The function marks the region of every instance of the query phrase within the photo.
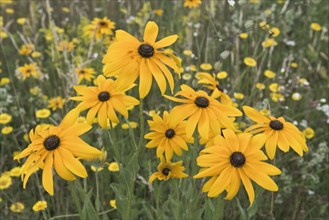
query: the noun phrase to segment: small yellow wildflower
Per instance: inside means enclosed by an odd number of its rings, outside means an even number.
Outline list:
[[[281,101],[279,102],[281,102],[285,100],[284,96],[282,94],[276,93],[271,93],[270,96],[272,100],[272,101],[277,102]]]
[[[292,100],[297,101],[301,100],[302,96],[300,93],[296,92],[292,94]]]
[[[313,129],[311,127],[307,127],[307,128],[303,130],[303,133],[306,138],[309,139],[313,138],[315,133]]]
[[[293,68],[297,68],[298,67],[298,63],[294,62],[293,62],[289,65]]]
[[[2,77],[4,78],[0,78],[0,86],[2,86],[6,85],[10,83],[10,79],[7,77]]]
[[[59,96],[51,98],[48,101],[48,108],[52,109],[52,111],[54,111],[58,109],[62,109],[64,104],[66,100]]]
[[[313,24],[312,22],[310,26],[312,30],[317,31],[321,31],[322,28],[320,24],[314,22]]]
[[[70,11],[71,10],[67,7],[62,7],[62,11],[65,13],[69,13]]]
[[[270,33],[272,37],[276,37],[280,35],[280,29],[276,27],[272,27],[269,31],[269,33]]]
[[[41,53],[36,51],[32,52],[31,56],[34,58],[38,58],[41,57]]]
[[[189,67],[191,71],[197,71],[197,69],[195,65],[190,65]]]
[[[16,20],[18,24],[23,25],[26,23],[26,18],[19,18]]]
[[[13,14],[14,13],[14,9],[10,8],[8,8],[5,10],[7,14]]]
[[[12,119],[12,116],[6,113],[0,113],[0,124],[5,124],[9,123]]]
[[[154,14],[161,17],[163,15],[164,11],[163,9],[155,9],[157,10],[153,10]]]
[[[112,172],[118,172],[120,170],[119,165],[117,162],[111,162],[108,167],[108,170]]]
[[[219,72],[218,72],[216,76],[217,76],[218,79],[223,79],[227,78],[228,74],[226,71],[221,71]]]
[[[21,167],[16,167],[12,168],[9,172],[10,172],[10,176],[13,177],[17,177],[21,175],[21,169],[22,171]]]
[[[10,207],[10,209],[12,212],[19,213],[23,211],[25,207],[23,203],[19,202],[17,202],[13,203]]]
[[[278,92],[279,91],[279,87],[278,83],[272,83],[272,85],[271,83],[269,87],[270,91],[274,92]]]
[[[256,83],[256,88],[260,90],[264,90],[266,88],[265,84],[261,83]]]
[[[240,33],[239,37],[242,39],[247,39],[248,37],[248,33]]]
[[[31,53],[32,53],[34,46],[33,44],[25,44],[23,45],[22,45],[19,51],[19,54],[22,55],[26,56],[30,54]]]
[[[278,43],[272,38],[270,38],[266,40],[261,43],[262,46],[266,48],[274,46],[277,46]]]
[[[2,190],[6,189],[10,187],[12,183],[12,180],[10,176],[6,175],[1,175],[0,178],[0,190]]]
[[[251,57],[245,57],[244,60],[245,65],[252,67],[255,67],[257,64],[256,60]]]
[[[270,27],[269,23],[268,25],[266,21],[263,21],[259,23],[259,27],[261,27],[263,29],[269,29]]]
[[[189,80],[193,77],[192,76],[190,73],[186,73],[182,75],[182,78],[185,80]]]
[[[48,109],[39,109],[41,110],[37,110],[36,113],[35,112],[37,118],[48,118],[51,114],[50,110]]]
[[[264,75],[268,78],[274,78],[276,75],[277,74],[270,70],[265,70]]]
[[[234,98],[241,100],[244,98],[244,94],[240,93],[235,93],[233,94]]]
[[[192,56],[193,52],[190,50],[185,50],[184,49],[183,54],[187,56]]]
[[[212,65],[209,63],[202,63],[200,66],[201,69],[207,71],[212,69]]]
[[[44,210],[47,208],[47,202],[45,201],[39,201],[35,203],[32,208],[34,212],[35,211],[36,212]]]
[[[112,208],[116,209],[117,208],[116,204],[116,200],[114,198],[112,201],[111,199],[109,203]]]
[[[9,134],[13,131],[13,127],[10,126],[6,126],[2,128],[1,133],[5,135]]]

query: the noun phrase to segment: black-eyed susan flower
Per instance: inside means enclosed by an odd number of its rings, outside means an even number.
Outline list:
[[[18,69],[22,75],[23,80],[25,80],[25,79],[30,77],[31,76],[35,78],[38,78],[39,76],[39,72],[38,72],[36,64],[32,63],[30,64],[24,64],[24,66],[18,68]]]
[[[106,17],[102,18],[94,18],[94,20],[88,25],[84,28],[84,34],[90,38],[95,37],[96,40],[100,39],[102,36],[107,35],[113,35],[113,31],[115,28],[115,22],[112,21]]]
[[[116,31],[116,37],[117,41],[110,45],[106,54],[103,59],[103,63],[105,64],[104,75],[109,77],[112,76],[117,76],[119,80],[126,84],[133,83],[139,76],[139,94],[142,99],[149,93],[152,83],[152,77],[154,77],[160,89],[162,94],[166,91],[166,78],[168,81],[171,91],[173,91],[174,85],[174,80],[172,75],[167,66],[173,69],[176,73],[180,74],[180,60],[172,53],[166,50],[166,52],[158,50],[159,49],[169,46],[177,40],[178,35],[172,35],[164,38],[156,42],[156,40],[158,33],[158,27],[156,23],[152,21],[149,21],[146,26],[144,33],[143,42],[141,42],[128,33],[122,30]]]
[[[188,177],[188,174],[184,173],[185,168],[183,165],[182,167],[183,161],[180,161],[173,163],[171,161],[167,161],[163,158],[165,157],[160,157],[160,163],[157,168],[158,171],[152,174],[149,178],[149,182],[152,183],[155,179],[162,180],[168,180],[172,178],[184,178]]]
[[[78,68],[76,69],[75,70],[75,71],[78,76],[78,84],[80,84],[84,79],[89,82],[91,82],[95,77],[96,72],[95,71],[93,68]]]
[[[214,145],[208,147],[201,151],[199,156],[197,159],[197,164],[202,168],[193,178],[198,178],[211,177],[204,185],[202,189],[203,192],[208,192],[208,197],[218,197],[225,189],[227,192],[225,199],[231,200],[237,194],[242,182],[247,192],[251,206],[254,201],[255,195],[251,180],[252,180],[265,189],[272,191],[277,191],[278,187],[275,183],[269,176],[272,175],[277,175],[282,172],[274,166],[262,161],[267,160],[266,155],[260,150],[265,142],[266,136],[262,134],[252,136],[252,134],[245,133],[235,134],[231,129],[225,129],[222,136],[218,134],[214,140]]]
[[[200,0],[185,0],[184,3],[184,7],[189,8],[197,8],[201,5],[202,1]]]
[[[132,87],[132,85],[128,85],[123,86],[118,84],[118,81],[114,81],[111,79],[107,79],[102,75],[97,76],[97,86],[75,86],[74,88],[77,92],[79,96],[69,98],[76,101],[81,101],[76,108],[82,111],[89,109],[87,115],[87,121],[91,124],[96,116],[97,115],[98,122],[101,127],[104,128],[108,127],[107,119],[115,123],[119,122],[116,111],[118,112],[124,116],[124,117],[128,118],[128,107],[138,105],[139,101],[133,97],[125,95],[125,91],[126,91]]]
[[[79,113],[77,110],[72,110],[65,116],[59,126],[54,126],[50,125],[46,126],[42,126],[38,125],[36,128],[31,130],[29,136],[30,136],[31,144],[13,159],[19,160],[27,156],[28,157],[23,166],[22,173],[23,187],[26,188],[26,184],[30,176],[41,167],[43,167],[42,178],[42,183],[45,189],[50,195],[54,195],[53,172],[53,166],[59,176],[68,181],[76,180],[76,176],[87,178],[87,172],[85,168],[79,160],[80,159],[87,159],[96,158],[101,155],[101,151],[91,146],[82,140],[79,136],[83,134],[92,128],[89,124],[78,124],[76,123]]]
[[[187,138],[192,137],[192,136],[197,126],[198,127],[198,131],[201,137],[208,139],[210,131],[216,135],[221,128],[233,128],[234,126],[232,122],[229,117],[241,116],[243,113],[233,106],[222,104],[214,98],[208,95],[205,91],[199,90],[200,91],[195,91],[190,87],[186,85],[181,85],[181,91],[177,92],[174,96],[181,96],[185,98],[183,99],[174,97],[166,96],[165,97],[173,101],[183,103],[182,105],[176,106],[172,109],[171,114],[173,121],[179,121],[183,120],[187,118],[186,132]]]
[[[221,103],[231,105],[232,103],[232,102],[229,96],[225,93],[224,94],[224,89],[222,85],[220,85],[218,81],[215,78],[215,77],[208,73],[203,72],[198,74],[198,78],[199,78],[197,83],[199,84],[203,84],[207,85],[207,88],[213,91],[211,96],[215,98],[220,98]]]
[[[48,101],[48,108],[52,109],[54,111],[58,109],[63,109],[63,106],[66,100],[66,99],[63,98],[59,96],[51,98]]]
[[[167,111],[164,111],[162,119],[158,114],[153,115],[153,120],[147,120],[150,127],[151,132],[145,135],[144,138],[151,140],[146,144],[146,148],[157,148],[156,154],[159,158],[165,153],[166,160],[170,161],[174,153],[179,156],[183,155],[182,154],[182,149],[186,151],[188,150],[187,142],[193,142],[193,140],[188,140],[186,133],[186,121],[178,121],[174,122]]]
[[[13,212],[18,213],[22,212],[25,208],[25,205],[23,203],[19,202],[17,202],[13,203],[10,207],[10,210]]]
[[[47,202],[43,200],[44,201],[38,201],[33,205],[32,210],[36,212],[38,212],[46,209],[47,207]]]
[[[256,60],[251,57],[245,57],[244,60],[245,65],[252,67],[255,67],[257,64]]]
[[[12,116],[10,114],[4,113],[0,113],[0,124],[5,124],[9,123],[12,119]]]
[[[256,123],[245,130],[245,132],[249,132],[253,134],[262,133],[266,135],[266,140],[265,147],[267,155],[270,159],[274,159],[275,154],[277,146],[284,152],[288,152],[290,147],[295,151],[298,155],[303,156],[303,152],[307,152],[308,148],[306,144],[306,140],[302,132],[300,132],[296,126],[291,123],[286,121],[283,117],[276,118],[272,116],[266,116],[262,114],[253,108],[246,106],[242,106],[245,113],[250,119]]]
[[[28,54],[32,53],[33,49],[34,49],[34,45],[32,44],[26,44],[22,45],[19,51],[19,54],[25,56],[30,55]]]

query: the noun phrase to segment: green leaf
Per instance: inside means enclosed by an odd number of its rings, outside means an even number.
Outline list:
[[[238,219],[243,220],[247,220],[248,218],[247,214],[243,207],[242,207],[240,202],[238,198],[236,196],[237,205],[240,212],[240,218]]]

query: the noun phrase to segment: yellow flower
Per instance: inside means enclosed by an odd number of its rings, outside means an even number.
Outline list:
[[[51,115],[51,111],[48,109],[39,109],[41,110],[37,110],[35,113],[36,117],[39,118],[47,118]]]
[[[202,1],[200,0],[185,0],[184,3],[184,7],[189,8],[197,8],[201,5]]]
[[[5,135],[9,134],[13,131],[13,127],[10,126],[6,126],[2,128],[1,133]]]
[[[256,83],[256,88],[260,90],[263,90],[267,87],[262,83]]]
[[[182,78],[187,81],[191,79],[192,79],[192,75],[190,73],[186,73],[182,75]]]
[[[23,211],[25,207],[23,203],[19,202],[17,202],[13,203],[10,207],[10,209],[12,212],[19,213]]]
[[[16,20],[18,24],[23,25],[26,23],[26,18],[19,18]]]
[[[0,31],[0,36],[3,40],[4,39],[8,37],[7,33],[1,30]]]
[[[158,33],[158,26],[154,21],[149,21],[146,25],[144,32],[143,42],[141,42],[133,36],[122,30],[116,31],[116,39],[118,40],[108,47],[107,53],[104,57],[102,62],[106,65],[104,75],[109,77],[113,76],[117,76],[119,81],[120,81],[124,84],[132,84],[139,76],[139,94],[140,98],[144,98],[149,92],[151,88],[153,79],[152,78],[154,77],[159,87],[162,94],[164,94],[167,88],[166,77],[167,79],[172,93],[173,92],[174,86],[174,80],[172,75],[167,66],[173,69],[180,76],[180,61],[173,53],[157,50],[169,46],[177,40],[178,35],[172,35],[164,38],[156,42],[156,40]]]
[[[13,2],[13,0],[0,0],[0,3],[5,5],[8,4],[12,4]]]
[[[103,167],[96,166],[92,165],[91,168],[92,171],[95,172],[99,172],[103,170]]]
[[[322,28],[320,24],[314,22],[313,24],[312,22],[310,26],[312,30],[317,31],[321,31]]]
[[[75,46],[73,42],[69,42],[65,40],[63,40],[59,42],[57,46],[57,50],[61,52],[65,51],[67,52],[71,52]]]
[[[149,114],[150,117],[152,117],[157,114],[158,114],[158,115],[162,112],[154,110],[150,110],[148,114]]]
[[[108,167],[108,170],[112,172],[118,172],[120,169],[119,164],[116,162],[111,162]]]
[[[38,58],[41,57],[41,53],[36,51],[32,52],[31,56],[34,58]]]
[[[233,95],[235,99],[239,99],[240,100],[244,98],[244,94],[240,93],[234,93]]]
[[[201,168],[198,174],[192,178],[198,178],[211,177],[204,185],[202,189],[203,192],[208,192],[207,197],[217,197],[226,190],[227,194],[225,199],[232,200],[238,192],[242,182],[247,192],[251,206],[254,201],[255,195],[251,180],[255,182],[263,188],[272,191],[278,191],[278,187],[274,181],[268,176],[278,175],[282,173],[279,169],[272,165],[264,162],[267,158],[265,154],[259,149],[264,145],[266,138],[263,134],[252,136],[252,134],[245,133],[235,134],[231,129],[226,129],[222,132],[224,136],[218,135],[215,137],[213,146],[210,146],[201,151],[199,156],[197,159],[197,163]]]
[[[24,80],[29,77],[32,76],[35,78],[38,78],[40,75],[40,73],[38,73],[37,67],[35,63],[30,63],[32,64],[24,64],[24,66],[18,68],[20,72],[21,72],[23,76],[23,80]]]
[[[282,94],[274,92],[275,93],[271,93],[270,96],[272,100],[272,101],[276,102],[280,101],[281,102],[285,100],[284,96]]]
[[[270,27],[270,25],[265,21],[263,21],[259,23],[259,27],[261,27],[263,29],[269,29]]]
[[[274,78],[276,75],[277,74],[270,70],[265,70],[264,75],[268,78]]]
[[[71,10],[67,7],[62,7],[62,11],[66,13],[69,13],[70,11]]]
[[[109,203],[112,208],[116,209],[117,208],[116,204],[116,200],[114,198],[112,201],[111,199]]]
[[[79,137],[88,131],[92,128],[89,124],[77,124],[76,121],[79,115],[78,110],[73,110],[66,114],[66,115],[58,126],[47,126],[39,125],[30,131],[30,136],[31,144],[13,159],[18,160],[28,156],[22,169],[22,174],[23,186],[25,189],[28,178],[42,166],[42,183],[45,189],[50,195],[54,195],[53,170],[53,166],[54,166],[56,173],[65,180],[72,181],[76,179],[76,176],[86,178],[88,174],[85,168],[79,160],[80,159],[91,159],[100,157],[101,151],[91,146],[85,142]]]
[[[259,0],[249,0],[250,2],[250,3],[254,4],[258,4],[259,2]]]
[[[6,85],[10,83],[10,79],[7,77],[2,77],[4,78],[0,78],[0,86],[2,86]]]
[[[299,81],[300,84],[304,86],[305,86],[309,85],[309,81],[308,83],[307,79],[303,78],[300,78]]]
[[[185,50],[184,49],[183,54],[187,56],[192,56],[193,52],[190,50]]]
[[[257,64],[256,60],[250,57],[245,57],[244,60],[245,65],[252,67],[255,67]]]
[[[160,158],[160,163],[157,168],[159,170],[158,171],[152,174],[149,178],[149,182],[152,183],[155,179],[164,180],[168,180],[171,178],[184,178],[188,177],[188,174],[184,173],[185,168],[183,165],[182,167],[183,161],[179,161],[175,163],[173,163],[170,161],[166,161],[163,156],[161,157]]]
[[[189,68],[191,71],[197,71],[197,69],[195,65],[190,65]]]
[[[8,8],[5,10],[7,14],[13,14],[14,13],[14,9],[10,8]]]
[[[129,124],[126,123],[122,124],[121,128],[124,129],[129,129],[129,126],[133,129],[137,128],[138,124],[139,123],[133,122],[129,122]]]
[[[107,128],[107,118],[112,122],[117,123],[119,122],[116,112],[120,113],[126,118],[128,118],[128,112],[127,107],[134,106],[139,104],[138,100],[132,97],[125,94],[125,90],[126,91],[134,86],[129,84],[124,85],[120,85],[117,80],[115,82],[111,79],[106,79],[102,74],[97,77],[98,86],[75,86],[74,88],[77,92],[79,96],[73,97],[69,99],[77,101],[82,101],[76,108],[82,111],[89,109],[87,115],[87,121],[91,124],[97,113],[97,116],[99,125],[103,128]]]
[[[212,65],[209,63],[202,63],[200,66],[201,69],[207,71],[212,69]]]
[[[21,172],[22,168],[20,167],[16,167],[12,168],[9,172],[10,172],[10,176],[13,177],[17,177],[21,175]]]
[[[300,93],[296,92],[292,94],[292,100],[297,101],[301,100],[302,96]]]
[[[39,86],[35,86],[35,87],[30,88],[29,92],[33,95],[35,96],[41,93],[42,93],[41,88]]]
[[[174,122],[181,121],[187,118],[186,134],[189,139],[193,134],[197,126],[197,128],[199,133],[202,138],[208,139],[211,130],[215,135],[222,127],[229,128],[235,127],[229,117],[241,116],[243,114],[239,110],[232,106],[223,104],[218,101],[214,98],[209,96],[206,92],[201,90],[195,91],[190,87],[183,84],[181,87],[181,91],[177,92],[175,96],[181,96],[185,99],[180,98],[172,97],[164,95],[165,97],[173,101],[183,103],[182,105],[176,106],[171,110],[172,119]]]
[[[88,82],[92,82],[90,81],[96,77],[94,76],[96,73],[94,69],[92,68],[78,68],[76,69],[75,70],[75,71],[78,76],[78,84],[80,84],[83,79],[87,80]]]
[[[272,27],[269,31],[269,33],[272,37],[276,37],[280,35],[280,29],[276,27]]]
[[[239,37],[242,39],[247,39],[248,37],[248,33],[240,33]]]
[[[313,138],[315,133],[313,129],[309,127],[307,127],[307,128],[303,130],[303,133],[306,138],[309,139]]]
[[[293,68],[297,68],[298,67],[298,63],[294,62],[293,62],[289,65]]]
[[[220,71],[222,72],[218,72],[216,76],[218,77],[216,78],[223,79],[227,78],[228,74],[226,71]]]
[[[262,46],[266,48],[274,46],[277,46],[278,43],[272,38],[268,38],[270,39],[267,39],[261,43]]]
[[[290,147],[295,151],[298,155],[303,156],[303,151],[307,152],[308,150],[306,143],[306,140],[303,134],[299,131],[297,127],[291,123],[286,121],[283,117],[276,118],[272,116],[265,116],[256,110],[248,106],[242,106],[245,113],[250,119],[256,123],[245,130],[245,132],[249,132],[253,134],[262,133],[266,135],[266,141],[265,146],[266,152],[269,158],[273,160],[275,155],[277,146],[284,152],[288,152]]]
[[[96,40],[100,39],[103,36],[109,35],[113,35],[113,31],[115,28],[115,22],[112,21],[106,17],[102,18],[94,18],[94,20],[88,25],[84,27],[84,35],[89,36],[87,37],[91,38],[95,37]]]
[[[59,96],[51,98],[48,101],[48,108],[50,108],[54,111],[58,109],[63,109],[63,106],[66,100]]]
[[[279,91],[279,87],[278,83],[271,83],[269,87],[270,91],[274,92],[278,92]]]
[[[22,45],[20,50],[19,53],[21,55],[27,56],[28,55],[31,53],[32,53],[34,47],[33,44],[25,44],[23,45]]]
[[[170,161],[174,153],[179,156],[182,156],[182,149],[186,151],[188,150],[187,143],[188,139],[186,135],[186,123],[182,121],[178,121],[174,122],[171,115],[166,111],[163,112],[163,118],[156,114],[153,116],[153,120],[147,120],[150,127],[151,132],[145,135],[144,138],[150,140],[146,145],[147,148],[157,148],[156,153],[157,157],[159,158],[163,156],[163,153],[165,153],[165,157],[167,161]]]
[[[12,183],[12,178],[10,176],[6,175],[1,175],[0,178],[0,190],[2,190],[6,189],[10,187]]]
[[[35,211],[36,212],[44,210],[47,208],[47,202],[45,201],[39,201],[35,203],[32,208],[34,212]]]
[[[154,14],[158,16],[162,16],[164,12],[164,10],[162,9],[155,9],[157,10],[153,10]]]
[[[12,119],[12,116],[6,113],[0,113],[0,124],[5,124],[9,123]]]

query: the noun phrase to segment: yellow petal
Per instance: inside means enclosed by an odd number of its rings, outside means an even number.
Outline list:
[[[85,168],[79,160],[73,156],[71,152],[63,148],[59,147],[58,150],[63,160],[63,163],[67,169],[71,171],[74,174],[83,178],[85,178],[88,176],[87,172]]]
[[[42,183],[45,189],[50,195],[54,195],[53,177],[52,173],[53,159],[53,154],[51,151],[47,156],[45,160],[45,164],[43,169],[42,178]]]
[[[166,90],[166,81],[162,72],[156,64],[148,59],[147,60],[147,65],[155,79],[160,89],[162,95],[163,94],[164,94]]]
[[[155,22],[151,21],[149,21],[146,26],[144,32],[144,36],[143,38],[145,42],[151,45],[154,45],[158,34],[158,26]]]
[[[253,187],[251,182],[249,178],[245,173],[243,169],[238,169],[240,177],[243,183],[245,190],[246,188],[246,190],[249,198],[250,204],[251,207],[254,201],[255,195]]]
[[[248,117],[252,120],[256,122],[260,122],[267,123],[271,120],[270,119],[263,115],[259,112],[253,108],[248,106],[242,106],[243,110]]]
[[[102,128],[106,128],[107,126],[107,105],[104,101],[99,109],[97,116],[98,118],[98,122]]]
[[[66,180],[71,181],[75,180],[77,178],[63,165],[63,161],[59,153],[55,149],[54,154],[54,167],[56,171],[59,176]]]
[[[139,94],[141,99],[143,99],[149,92],[151,88],[152,84],[152,75],[146,63],[146,59],[143,59],[140,66],[140,77],[139,82],[140,80],[139,89]]]
[[[186,126],[186,134],[188,138],[193,136],[193,134],[195,130],[197,124],[201,115],[201,109],[198,109],[195,113],[188,118]],[[182,111],[181,114],[183,113]]]
[[[254,181],[259,185],[264,188],[270,191],[278,191],[278,187],[272,179],[267,175],[259,171],[258,169],[262,169],[263,168],[259,168],[256,170],[246,164],[245,165],[242,169],[244,169],[245,172],[248,177]]]
[[[276,148],[278,139],[278,131],[275,131],[268,139],[265,144],[266,154],[267,152],[268,157],[272,160],[273,160],[276,152]]]
[[[166,37],[162,39],[155,43],[154,47],[157,48],[161,48],[169,46],[174,43],[175,43],[178,38],[178,35],[173,35]]]

